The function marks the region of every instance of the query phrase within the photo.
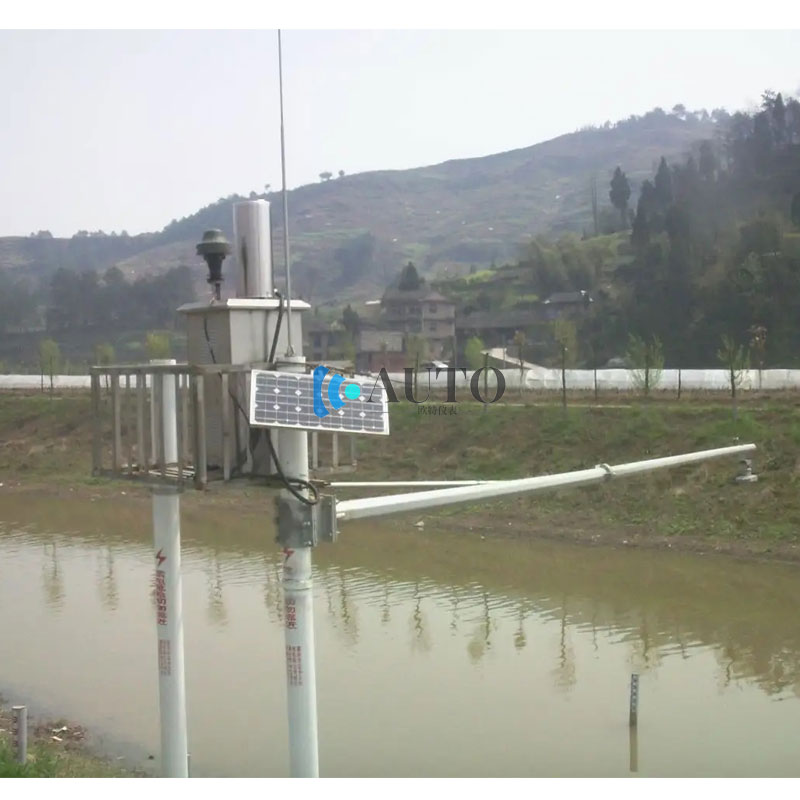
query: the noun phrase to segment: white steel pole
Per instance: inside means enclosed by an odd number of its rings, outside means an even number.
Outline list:
[[[573,486],[585,485],[616,477],[622,477],[652,471],[658,469],[694,463],[715,458],[739,454],[755,450],[755,444],[746,444],[611,466],[601,465],[585,470],[504,481],[489,482],[482,484],[349,500],[336,503],[337,518],[347,520],[419,510],[464,502]]]
[[[429,488],[434,487],[471,486],[502,482],[495,480],[435,480],[427,481],[422,480],[418,481],[334,481],[327,484],[334,489],[363,488],[391,488],[412,487]]]
[[[156,399],[156,383],[158,376],[154,374],[151,378],[150,392],[151,406],[150,422],[151,426],[151,459],[157,466],[163,454],[165,463],[177,462],[177,424],[171,425],[164,423],[161,431],[157,430],[157,415],[155,407]],[[173,418],[175,414],[175,378],[164,380],[161,386],[163,396],[162,411],[171,406]],[[175,359],[150,359],[149,364],[155,366],[165,366],[177,364]]]
[[[283,568],[285,647],[287,674],[287,691],[289,734],[290,777],[319,777],[314,631],[313,626],[313,596],[311,546],[286,546],[284,550],[284,564]],[[308,480],[308,439],[306,430],[279,429],[279,439],[282,471],[286,476]],[[285,366],[287,370],[304,371],[304,356],[289,358],[290,363]]]
[[[157,651],[159,675],[159,695],[162,773],[164,777],[188,777],[188,754],[185,685],[180,542],[180,509],[179,492],[176,487],[165,486],[154,489],[152,495],[155,562],[155,585],[157,616]],[[166,462],[177,462],[177,431],[175,375],[156,375],[153,379],[162,382],[162,406],[161,410],[163,455]]]

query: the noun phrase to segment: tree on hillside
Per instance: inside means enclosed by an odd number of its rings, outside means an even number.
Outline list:
[[[665,159],[662,155],[654,181],[655,199],[662,209],[667,208],[672,201],[672,176]]]
[[[483,364],[483,351],[485,348],[484,342],[477,336],[473,336],[466,341],[464,351],[465,359],[469,368],[473,370],[479,369]]]
[[[700,143],[699,156],[699,173],[702,179],[706,181],[713,181],[716,172],[717,166],[716,158],[714,154],[712,143],[707,140]]]
[[[424,281],[419,275],[414,263],[410,261],[403,269],[400,276],[398,287],[401,291],[416,291],[420,289]]]
[[[39,345],[39,358],[41,381],[41,388],[44,392],[44,375],[49,377],[51,394],[53,393],[54,385],[54,376],[58,372],[61,361],[61,356],[60,349],[56,341],[48,338],[41,341]]]
[[[167,334],[155,331],[151,331],[146,334],[145,349],[149,359],[166,359],[170,357],[170,340]]]
[[[107,366],[113,364],[115,355],[114,347],[109,343],[99,343],[95,345],[94,352],[94,363],[98,366]],[[106,388],[109,389],[109,376],[106,374]]]
[[[331,180],[332,176],[333,178],[333,173],[328,171],[327,171],[319,173],[320,180],[325,182]]]
[[[24,329],[35,324],[37,307],[34,285],[23,279],[15,279],[3,272],[3,289],[0,293],[0,333],[13,328]]]
[[[595,237],[599,236],[600,231],[599,226],[598,206],[597,183],[597,176],[592,174],[590,182],[590,195],[592,212],[594,235]]]
[[[558,318],[553,325],[553,335],[559,351],[559,363],[561,371],[562,395],[562,405],[565,410],[567,405],[566,384],[566,370],[568,366],[573,366],[577,361],[578,352],[577,339],[577,327],[573,320],[565,318]]]
[[[114,347],[109,343],[99,343],[95,345],[94,352],[94,360],[96,365],[103,366],[111,365],[114,361],[115,353]]]
[[[619,211],[624,227],[627,227],[627,212],[631,191],[627,177],[619,166],[615,170],[610,185],[609,197],[613,206]]]
[[[800,230],[800,192],[797,192],[792,198],[790,210],[790,218],[793,224]]]
[[[412,334],[407,337],[405,343],[408,366],[418,366],[419,362],[423,362],[427,360],[429,351],[427,340],[421,336]]]
[[[353,340],[354,342],[360,330],[360,318],[357,312],[353,310],[350,304],[348,304],[342,313],[342,323],[345,329]]]
[[[517,330],[514,335],[513,342],[517,350],[517,355],[519,362],[520,393],[522,390],[522,385],[524,374],[524,351],[527,344],[527,336],[523,330]]]
[[[749,365],[749,352],[744,346],[736,344],[735,340],[727,335],[723,335],[721,341],[721,347],[718,352],[718,359],[729,374],[732,400],[732,408],[734,420],[737,416],[736,389],[741,386],[746,371]]]
[[[653,229],[655,205],[655,190],[653,185],[649,180],[645,180],[642,185],[631,233],[631,243],[638,248],[644,248],[649,242],[651,233],[655,233]]]
[[[654,336],[648,341],[634,334],[630,334],[628,343],[627,356],[628,365],[632,370],[631,374],[634,382],[642,391],[645,397],[649,396],[651,389],[655,388],[660,381],[663,370],[664,361],[662,344],[658,337]]]
[[[343,178],[345,175],[345,171],[340,169],[338,172],[338,176],[339,178]]]
[[[347,287],[351,286],[372,269],[376,243],[376,239],[371,233],[367,232],[358,236],[353,237],[341,243],[333,253],[333,260],[338,272],[338,286]]]

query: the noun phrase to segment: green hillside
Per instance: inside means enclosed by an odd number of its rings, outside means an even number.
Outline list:
[[[290,226],[296,290],[315,301],[368,298],[381,289],[407,260],[415,260],[423,273],[446,278],[467,273],[472,265],[484,266],[518,258],[520,244],[536,233],[589,230],[593,225],[589,188],[595,175],[600,205],[608,207],[608,183],[614,168],[621,164],[635,190],[661,156],[684,156],[699,140],[713,136],[714,126],[707,114],[669,115],[658,110],[608,127],[580,131],[519,150],[402,171],[380,171],[358,174],[297,188],[289,196]],[[183,265],[195,267],[198,290],[202,285],[202,267],[193,250],[203,230],[216,226],[231,234],[231,203],[244,198],[229,196],[171,224],[159,232],[137,236],[80,235],[67,240],[44,236],[0,238],[0,269],[11,269],[39,279],[62,267],[70,270],[120,268],[129,279]],[[276,266],[282,262],[279,194],[265,195],[272,201]],[[610,219],[610,207],[601,212],[601,221]]]

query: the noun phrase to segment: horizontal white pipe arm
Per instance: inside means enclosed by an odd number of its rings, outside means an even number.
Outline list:
[[[490,483],[496,483],[500,481],[482,480],[442,480],[440,481],[344,481],[332,482],[328,485],[332,488],[338,489],[355,488],[371,488],[426,487],[467,486],[480,485]]]
[[[755,444],[745,444],[635,462],[615,466],[601,465],[588,469],[564,473],[418,492],[340,501],[336,505],[337,519],[348,520],[419,510],[463,502],[471,502],[510,495],[590,484],[614,477],[622,477],[669,467],[684,465],[711,459],[750,452],[756,449]]]

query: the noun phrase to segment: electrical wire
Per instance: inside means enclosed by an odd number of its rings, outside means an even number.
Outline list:
[[[278,475],[285,488],[298,500],[306,505],[316,505],[319,501],[319,491],[314,484],[304,479],[295,477],[287,477],[281,467],[277,452],[272,441],[270,429],[265,429],[266,439],[269,450]],[[279,311],[268,360],[269,365],[273,367],[283,316],[284,300],[279,291],[274,291],[279,299]],[[208,330],[207,316],[203,317],[203,328],[210,355],[213,363],[217,362]],[[249,419],[234,393],[229,388],[229,395],[249,426]],[[248,447],[252,459],[253,457],[254,445],[251,437]],[[306,498],[296,487],[307,490],[311,496]]]
[[[217,361],[211,341],[208,329],[207,319],[207,315],[203,317],[203,328],[205,337],[212,363],[217,364]],[[233,392],[229,387],[228,393],[235,406],[244,419],[245,424],[249,426],[249,418]],[[240,447],[239,446],[239,431],[238,426],[234,426],[234,431],[236,439],[237,463],[235,469],[240,473],[242,463]],[[248,447],[252,459],[252,448]],[[220,373],[220,381],[222,377]]]
[[[312,483],[304,479],[285,476],[280,464],[279,460],[270,435],[270,431],[267,430],[266,440],[279,477],[287,490],[297,499],[304,504],[311,506],[317,504],[320,498],[319,492],[316,486]],[[307,490],[311,493],[312,497],[308,498],[302,495],[294,486],[297,486]]]
[[[295,498],[307,505],[315,505],[319,500],[319,492],[313,484],[306,480],[298,478],[287,478],[283,471],[275,448],[272,439],[270,429],[265,429],[266,441],[277,472],[286,489],[290,491]],[[275,294],[279,300],[279,311],[268,360],[269,367],[273,367],[283,317],[284,303],[291,302],[284,299],[279,291],[275,290]],[[295,489],[295,485],[307,489],[313,497],[307,498]]]
[[[282,295],[278,290],[274,290],[274,294],[279,298],[278,316],[269,355],[268,363],[271,368],[274,364],[275,355],[284,312],[284,301]]]

